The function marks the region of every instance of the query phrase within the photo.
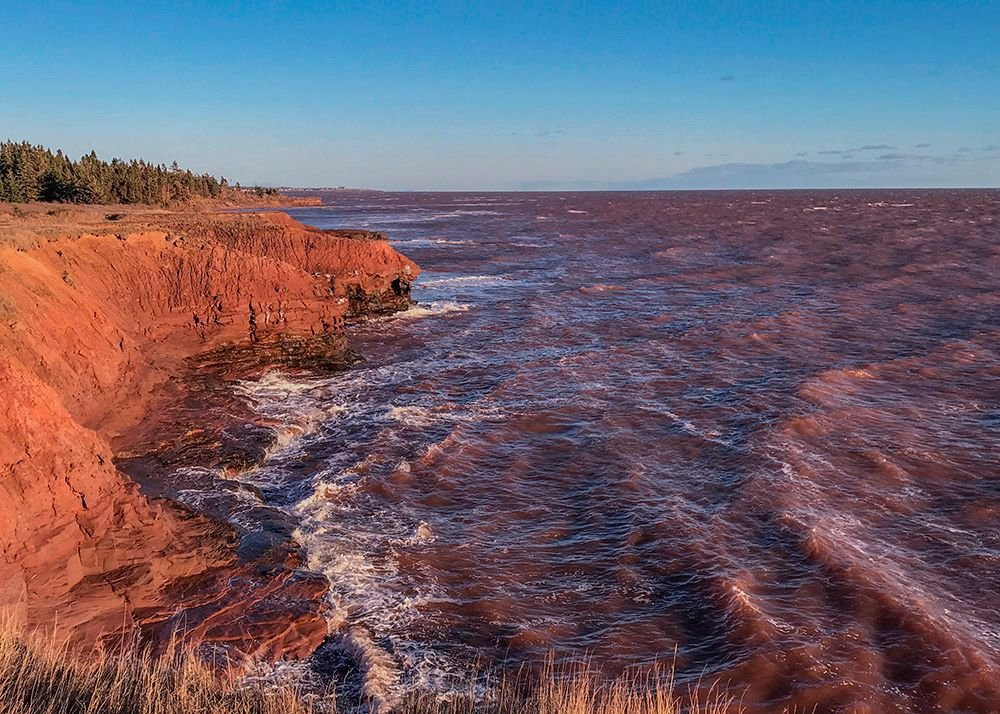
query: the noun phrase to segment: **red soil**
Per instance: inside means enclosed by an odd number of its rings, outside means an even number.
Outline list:
[[[307,655],[327,633],[321,610],[325,581],[301,570],[293,548],[264,562],[240,560],[235,551],[235,532],[169,500],[147,498],[113,463],[114,452],[128,448],[121,438],[144,417],[161,387],[179,374],[185,358],[223,344],[265,342],[277,336],[322,337],[339,328],[349,310],[393,309],[405,303],[408,282],[417,276],[418,267],[373,235],[310,230],[283,214],[129,213],[107,222],[99,212],[74,210],[72,225],[37,212],[0,220],[0,235],[12,245],[0,246],[0,539],[0,606],[10,606],[25,625],[51,627],[81,643],[134,625],[159,641],[180,625],[192,640],[225,643],[239,652],[270,658]]]

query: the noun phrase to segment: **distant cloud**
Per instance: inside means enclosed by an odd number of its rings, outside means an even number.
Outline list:
[[[770,164],[760,164],[736,162],[712,166],[696,167],[666,179],[658,179],[642,182],[637,188],[651,188],[656,186],[667,188],[739,188],[815,185],[829,182],[832,177],[854,173],[877,172],[885,170],[885,164],[871,161],[827,162],[816,162],[804,160],[793,160]]]
[[[720,81],[727,82],[731,82],[736,80],[735,76],[731,74],[727,74],[720,77],[719,78]]]
[[[818,151],[819,155],[848,155],[859,152],[872,151],[889,151],[896,150],[897,147],[885,144],[871,144],[863,146],[845,149],[829,150]]]
[[[971,151],[972,150],[968,147],[962,147],[957,150],[961,153],[967,153]]]
[[[794,155],[797,157],[804,157],[808,155],[808,152],[803,152],[798,152]]]
[[[928,163],[943,164],[947,164],[960,162],[966,159],[966,157],[955,155],[939,155],[908,153],[895,152],[881,155],[876,158],[880,161],[893,162]]]
[[[995,144],[991,144],[983,148],[982,151],[987,152],[993,152],[1000,151],[1000,145]]]

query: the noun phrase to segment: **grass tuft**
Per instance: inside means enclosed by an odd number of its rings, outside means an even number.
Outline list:
[[[269,685],[240,679],[231,672],[221,672],[190,652],[174,648],[159,657],[136,645],[126,645],[114,652],[96,650],[83,654],[71,652],[55,638],[25,633],[8,621],[0,620],[0,714],[336,714],[335,694],[310,692],[289,684]],[[599,714],[731,714],[742,710],[736,701],[724,696],[710,694],[707,701],[680,701],[670,676],[657,674],[621,678],[610,683],[584,671],[565,672],[549,664],[540,676],[508,678],[476,696],[456,697],[445,700],[426,692],[407,695],[396,706],[381,708],[381,714]],[[370,705],[359,710],[373,713],[379,709]]]

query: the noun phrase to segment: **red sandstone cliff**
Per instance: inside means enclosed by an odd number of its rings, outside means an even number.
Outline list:
[[[157,214],[130,213],[111,222],[87,213],[76,228],[40,223],[34,232],[19,227],[18,244],[0,248],[0,606],[13,607],[23,623],[52,626],[82,641],[135,624],[156,638],[181,625],[196,640],[226,643],[243,652],[266,657],[308,654],[327,633],[320,606],[326,586],[319,577],[300,571],[294,550],[267,562],[242,561],[235,553],[233,530],[168,500],[147,498],[113,464],[112,444],[141,418],[160,387],[177,375],[185,358],[223,344],[265,342],[279,336],[322,336],[336,330],[349,314],[396,309],[407,302],[409,285],[419,268],[374,235],[310,230],[282,214]]]

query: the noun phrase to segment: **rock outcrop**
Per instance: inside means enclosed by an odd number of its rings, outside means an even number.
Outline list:
[[[78,641],[88,641],[134,627],[160,642],[178,630],[194,641],[224,644],[233,651],[268,658],[306,655],[327,635],[322,610],[325,581],[301,568],[294,546],[253,560],[237,555],[235,531],[169,499],[148,497],[115,466],[115,452],[129,446],[122,442],[191,356],[228,344],[263,345],[290,338],[338,349],[337,331],[351,315],[397,310],[409,304],[409,285],[419,268],[394,250],[376,233],[309,230],[283,214],[188,214],[132,212],[109,221],[89,213],[75,231],[40,223],[32,241],[21,226],[18,244],[0,248],[0,601],[26,625],[52,627]]]

